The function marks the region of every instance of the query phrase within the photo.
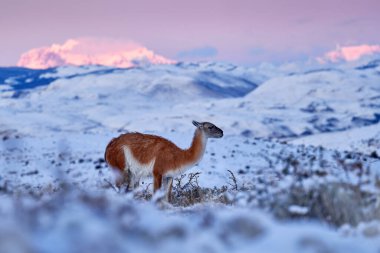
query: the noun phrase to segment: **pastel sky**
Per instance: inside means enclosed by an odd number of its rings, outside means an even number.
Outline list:
[[[272,62],[280,62],[306,59],[320,56],[340,45],[344,46],[365,44],[380,45],[380,0],[238,0],[171,0],[53,0],[0,0],[0,66],[16,65],[21,54],[31,49],[50,45],[54,43],[63,43],[70,38],[89,37],[104,38],[125,41],[134,41],[159,54],[173,60],[218,60],[247,65],[254,64],[265,61]]]

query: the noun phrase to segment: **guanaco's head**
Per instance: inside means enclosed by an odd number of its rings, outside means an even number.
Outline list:
[[[209,122],[202,122],[192,121],[193,125],[194,125],[199,129],[205,133],[208,138],[219,138],[223,137],[223,131],[219,128],[217,127],[213,124]]]

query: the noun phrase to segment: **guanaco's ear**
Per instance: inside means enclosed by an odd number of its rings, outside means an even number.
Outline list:
[[[198,122],[193,120],[192,122],[194,126],[199,127],[201,124]]]

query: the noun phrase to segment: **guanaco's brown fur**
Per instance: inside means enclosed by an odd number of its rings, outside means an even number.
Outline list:
[[[169,186],[169,194],[170,194],[173,175],[180,173],[184,170],[192,166],[200,160],[205,150],[206,144],[208,138],[219,138],[223,136],[223,131],[212,124],[207,122],[201,123],[193,121],[193,124],[197,126],[191,145],[188,149],[181,149],[170,141],[159,136],[139,133],[129,133],[123,134],[116,138],[112,139],[106,148],[105,155],[105,159],[109,166],[119,171],[122,175],[117,182],[118,187],[123,183],[131,184],[131,178],[139,174],[139,170],[146,170],[146,173],[154,175],[154,191],[162,187],[162,177],[168,177],[172,179]]]

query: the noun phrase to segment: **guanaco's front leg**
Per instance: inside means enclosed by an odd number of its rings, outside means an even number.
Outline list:
[[[161,189],[162,181],[162,175],[157,173],[154,173],[153,178],[154,176],[154,192],[156,192],[160,187]]]

